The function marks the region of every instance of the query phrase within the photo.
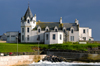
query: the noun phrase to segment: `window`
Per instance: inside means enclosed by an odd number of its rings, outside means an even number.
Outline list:
[[[70,40],[72,41],[72,36],[70,36]]]
[[[55,34],[53,34],[53,40],[55,40]]]
[[[60,40],[62,40],[62,35],[60,33]]]
[[[8,35],[7,37],[9,37]]]
[[[24,32],[24,28],[22,28],[22,34]]]
[[[39,34],[40,33],[40,29],[38,29]]]
[[[86,37],[83,37],[84,40],[86,40]]]
[[[29,28],[27,28],[27,32],[29,32]]]
[[[74,41],[74,36],[70,36],[70,40],[73,41]]]
[[[11,35],[11,37],[16,37],[13,35]]]
[[[28,22],[29,24],[29,19]]]
[[[46,29],[47,32],[50,30]]]
[[[55,32],[57,32],[57,29],[55,29]]]
[[[83,29],[83,33],[85,33],[85,29]]]
[[[46,40],[48,40],[48,34],[46,34]]]
[[[64,28],[63,32],[64,30],[64,34],[66,32]]]
[[[37,40],[39,41],[40,40],[40,36],[39,34]]]
[[[22,35],[22,42],[24,39],[24,35]]]
[[[73,33],[73,29],[72,28],[71,33]]]
[[[29,41],[29,35],[27,35],[27,41]]]

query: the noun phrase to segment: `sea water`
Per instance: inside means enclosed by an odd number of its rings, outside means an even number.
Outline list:
[[[76,62],[53,62],[45,61],[41,61],[36,63],[34,61],[31,65],[30,63],[29,66],[100,66],[100,63],[94,62],[96,63],[90,62],[92,63],[84,63],[80,62],[82,63],[78,62],[80,63]]]

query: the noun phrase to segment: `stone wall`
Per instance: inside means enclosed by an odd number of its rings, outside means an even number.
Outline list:
[[[6,43],[6,41],[0,41],[0,43]]]
[[[65,58],[69,60],[81,61],[88,62],[100,62],[100,54],[94,53],[83,53],[77,52],[73,52],[59,51],[47,51],[47,54],[50,55],[55,55],[56,56]]]
[[[53,51],[48,51],[47,54],[49,55],[53,55],[66,58],[67,59],[79,59],[83,57],[88,55],[88,53],[79,53],[69,52],[65,52]]]
[[[25,62],[28,62],[28,64],[33,63],[31,62],[37,61],[36,58],[38,58],[38,60],[39,60],[43,59],[46,55],[21,55],[19,56],[1,56],[0,59],[0,66],[7,66],[16,64],[20,62],[20,63],[25,64]],[[38,56],[39,57],[37,57],[37,56]]]

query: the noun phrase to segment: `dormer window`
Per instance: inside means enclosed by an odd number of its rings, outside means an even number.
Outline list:
[[[71,33],[73,33],[73,29],[71,29]]]
[[[28,22],[29,24],[29,19]]]
[[[57,26],[55,26],[54,31],[57,32],[58,32],[58,30]]]
[[[41,28],[42,27],[38,26],[37,31],[39,34],[41,32]]]
[[[65,33],[66,31],[64,28],[63,32]]]
[[[49,31],[49,27],[47,26],[46,25],[45,31],[48,32]]]
[[[40,29],[38,29],[39,34],[40,33]]]
[[[55,32],[57,32],[57,29],[55,29]]]
[[[47,32],[50,30],[46,29],[46,33]]]

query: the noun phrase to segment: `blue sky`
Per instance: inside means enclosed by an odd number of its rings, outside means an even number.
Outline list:
[[[24,16],[25,13],[28,7],[28,1],[30,4],[30,8],[34,16],[35,13],[37,17],[37,21],[40,20],[40,21],[51,22],[58,22],[60,18],[61,17],[62,17],[63,23],[73,23],[76,18],[79,20],[80,27],[88,27],[92,29],[92,35],[95,40],[100,40],[100,26],[99,28],[100,24],[100,0],[0,0],[0,35],[2,35],[2,34],[7,32],[8,31],[20,31],[20,25],[21,17]]]

